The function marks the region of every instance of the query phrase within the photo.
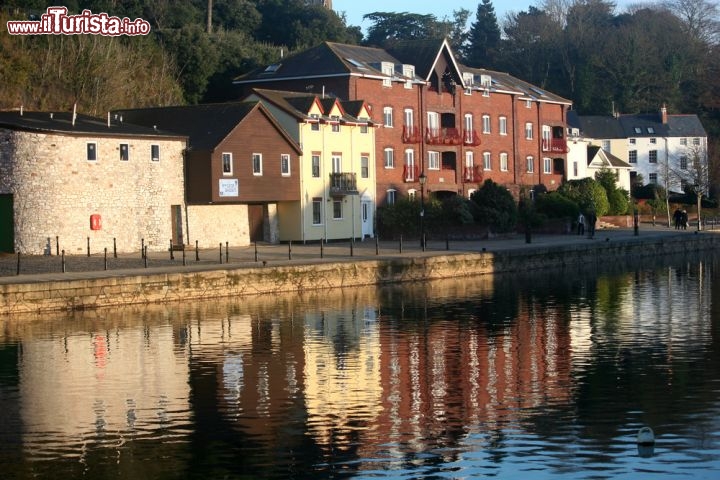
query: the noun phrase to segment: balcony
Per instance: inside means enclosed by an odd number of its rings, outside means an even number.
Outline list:
[[[330,173],[330,195],[354,195],[358,194],[356,173]]]
[[[463,181],[470,183],[478,183],[482,182],[483,178],[483,171],[478,164],[471,166],[466,166],[463,173]]]
[[[444,128],[427,128],[426,133],[426,142],[431,145],[461,145],[463,140],[457,128]]]
[[[422,135],[420,129],[414,126],[406,126],[408,125],[404,126],[403,125],[402,138],[403,143],[408,144],[414,144],[422,142]]]
[[[419,167],[416,165],[404,165],[403,172],[403,182],[413,182],[418,181],[419,177]]]
[[[564,138],[542,138],[542,148],[543,152],[562,153],[567,153],[568,149],[566,141]]]
[[[480,138],[476,130],[472,129],[468,130],[469,129],[463,129],[463,142],[465,146],[479,146],[481,143]]]

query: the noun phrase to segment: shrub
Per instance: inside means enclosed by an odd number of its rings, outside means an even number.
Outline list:
[[[575,202],[557,192],[552,192],[547,194],[536,196],[536,208],[538,212],[545,215],[549,218],[566,218],[575,219],[579,213],[579,207]]]
[[[480,189],[476,190],[471,196],[471,200],[477,208],[475,210],[475,220],[479,223],[489,226],[501,232],[511,231],[515,226],[517,222],[517,207],[511,193],[505,188],[488,179],[483,184]]]
[[[608,215],[623,215],[628,213],[629,205],[630,205],[628,193],[625,189],[615,189],[607,193],[608,203],[609,201],[609,206]]]
[[[594,179],[590,178],[566,181],[558,190],[558,192],[576,203],[583,212],[593,210],[598,217],[606,214],[609,208],[609,204],[606,192],[602,185]]]

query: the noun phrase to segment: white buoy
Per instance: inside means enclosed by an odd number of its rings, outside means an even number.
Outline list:
[[[642,445],[646,446],[655,444],[655,436],[653,430],[649,427],[642,427],[638,432],[637,437],[637,441],[638,445]]]

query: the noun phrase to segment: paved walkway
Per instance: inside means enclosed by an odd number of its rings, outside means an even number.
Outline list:
[[[683,231],[642,224],[636,237],[634,229],[602,229],[597,231],[594,239],[573,234],[561,235],[534,234],[530,244],[526,243],[524,235],[520,234],[470,241],[459,241],[429,240],[423,253],[418,239],[403,241],[401,252],[399,241],[382,241],[377,243],[372,239],[354,243],[352,250],[349,242],[332,242],[321,247],[320,243],[271,245],[257,244],[257,262],[255,246],[235,247],[211,250],[199,250],[197,261],[195,249],[185,251],[186,256],[183,264],[183,251],[173,252],[174,259],[170,258],[170,252],[149,252],[147,262],[141,258],[140,252],[133,254],[121,254],[114,259],[111,252],[106,262],[104,254],[66,256],[64,273],[61,256],[20,256],[20,274],[18,275],[18,255],[6,254],[0,256],[0,284],[29,283],[77,279],[207,270],[222,268],[238,268],[271,265],[306,264],[325,262],[348,262],[362,260],[428,256],[452,253],[495,251],[579,244],[590,242],[619,240],[639,242],[649,238],[718,233],[720,230],[697,232],[693,228]]]

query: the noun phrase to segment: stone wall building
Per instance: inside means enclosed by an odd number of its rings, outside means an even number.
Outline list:
[[[122,123],[119,119],[106,120],[65,112],[60,113],[15,111],[0,113],[0,251],[28,254],[55,254],[59,248],[69,254],[85,254],[89,243],[92,254],[100,252],[105,248],[112,252],[114,241],[118,252],[139,251],[143,242],[150,250],[167,250],[170,240],[181,244],[184,238],[183,221],[185,214],[183,166],[183,155],[186,144],[186,137]]]

